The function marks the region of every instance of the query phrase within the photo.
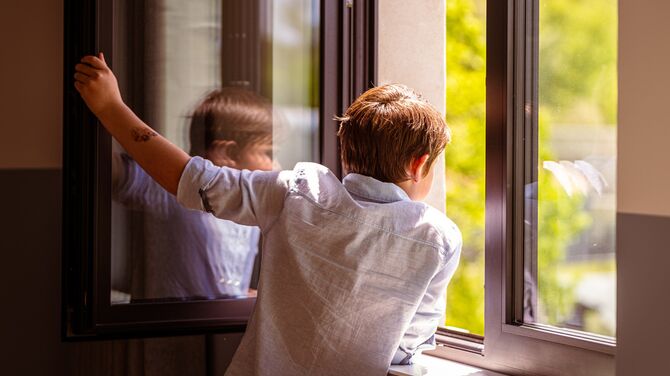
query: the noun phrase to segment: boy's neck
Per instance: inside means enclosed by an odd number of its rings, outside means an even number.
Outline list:
[[[418,197],[420,196],[415,183],[410,179],[411,180],[408,180],[396,183],[393,183],[402,189],[412,201],[420,201],[424,198],[422,197]]]

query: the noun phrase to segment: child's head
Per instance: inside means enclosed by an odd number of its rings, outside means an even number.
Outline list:
[[[192,115],[190,130],[191,154],[205,157],[217,165],[252,170],[271,170],[273,166],[272,157],[272,133],[273,125],[272,106],[268,101],[256,94],[246,89],[234,87],[227,87],[211,91],[197,107]]]
[[[450,132],[441,114],[432,106],[411,89],[403,85],[389,84],[370,89],[355,100],[340,119],[341,123],[338,134],[340,140],[341,156],[344,167],[349,172],[363,174],[384,182],[399,183],[413,179],[412,166],[423,159],[424,166],[421,170],[421,177],[425,177],[431,169],[433,163],[450,140]]]

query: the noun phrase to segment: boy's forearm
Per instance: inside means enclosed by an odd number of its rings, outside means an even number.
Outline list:
[[[178,184],[182,173],[190,157],[182,150],[158,134],[135,115],[123,102],[116,78],[108,66],[102,53],[97,56],[84,56],[75,67],[75,87],[91,110],[98,118],[108,131],[149,175],[168,191],[173,194],[177,193]]]
[[[179,181],[182,173],[190,157],[187,153],[157,133],[136,116],[124,103],[120,102],[97,114],[98,118],[107,130],[124,148],[133,159],[154,179],[170,193],[176,194]]]

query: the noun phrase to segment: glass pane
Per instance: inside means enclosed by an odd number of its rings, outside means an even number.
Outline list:
[[[484,235],[485,213],[485,118],[486,96],[485,76],[486,72],[485,0],[446,0],[446,82],[446,120],[451,129],[454,142],[446,148],[446,177],[447,191],[446,204],[448,216],[457,223],[462,233],[464,242],[460,264],[448,288],[445,326],[449,328],[484,335]]]
[[[114,1],[114,50],[112,61],[125,100],[141,118],[187,152],[210,159],[214,164],[242,169],[270,170],[283,167],[291,168],[296,161],[315,161],[318,155],[319,1],[313,0],[149,0],[137,1]],[[241,298],[254,294],[254,271],[259,250],[260,231],[215,218],[209,214],[182,209],[173,197],[152,181],[118,145],[114,143],[112,161],[113,178],[111,303],[116,304],[148,301]]]
[[[525,321],[584,331],[609,336],[615,336],[616,326],[615,218],[616,212],[617,27],[617,0],[540,0],[539,7],[538,135],[536,147],[530,147],[530,154],[535,156],[533,171],[537,174],[526,188],[526,272]]]

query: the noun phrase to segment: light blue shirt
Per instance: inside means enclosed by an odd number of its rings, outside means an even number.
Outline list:
[[[435,331],[444,314],[447,285],[457,266],[462,242],[459,230],[445,215],[424,203],[411,201],[400,187],[362,175],[348,174],[342,182],[325,167],[311,163],[298,163],[293,171],[271,172],[239,170],[214,166],[208,161],[194,156],[187,165],[179,183],[177,200],[188,208],[208,211],[219,217],[242,224],[259,226],[263,235],[263,253],[257,302],[244,337],[225,375],[385,375],[391,362],[407,362],[421,345],[432,344]]]

